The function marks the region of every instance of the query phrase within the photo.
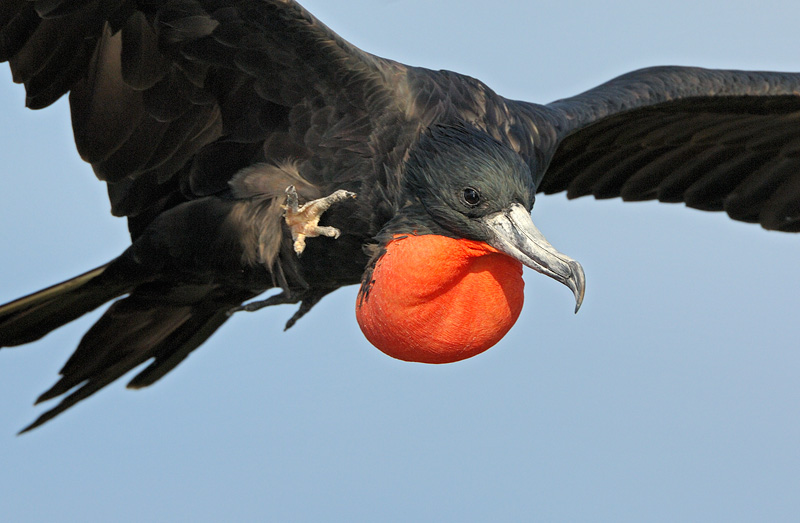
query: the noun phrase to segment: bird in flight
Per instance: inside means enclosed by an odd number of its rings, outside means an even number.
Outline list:
[[[566,191],[568,196],[683,202],[694,208],[727,212],[732,218],[787,232],[800,231],[800,181],[796,121],[800,113],[800,74],[659,67],[632,72],[577,96],[542,105],[504,99],[476,78],[412,67],[366,53],[348,43],[293,1],[41,2],[0,1],[0,59],[9,62],[15,82],[25,83],[29,108],[44,108],[68,92],[77,149],[107,186],[113,214],[127,217],[132,243],[118,258],[65,282],[0,307],[0,347],[26,344],[106,303],[113,304],[83,338],[57,383],[38,400],[63,399],[24,430],[35,428],[134,368],[145,365],[129,384],[133,389],[150,385],[178,365],[235,312],[284,303],[299,303],[289,327],[326,295],[344,285],[360,284],[355,315],[367,339],[387,354],[404,360],[441,363],[464,359],[490,348],[511,328],[522,310],[522,264],[567,285],[580,307],[585,285],[581,265],[551,246],[529,218],[536,194]],[[281,292],[260,302],[252,299],[274,287]]]

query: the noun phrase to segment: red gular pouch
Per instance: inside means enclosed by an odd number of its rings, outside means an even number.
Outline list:
[[[521,263],[483,242],[432,235],[398,236],[387,244],[385,252],[377,262],[372,275],[372,284],[367,293],[360,293],[356,309],[357,320],[366,338],[386,355],[403,360],[428,363],[449,363],[475,356],[497,343],[515,323],[522,309],[524,297]]]

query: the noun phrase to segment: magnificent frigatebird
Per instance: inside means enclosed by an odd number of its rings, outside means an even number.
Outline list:
[[[488,325],[505,324],[476,345],[460,340],[430,357],[426,352],[442,329],[434,328],[417,343],[406,343],[423,325],[403,331],[405,319],[427,319],[464,308],[439,305],[426,297],[420,304],[435,307],[428,314],[400,314],[386,327],[392,311],[381,303],[381,280],[398,285],[392,292],[423,289],[396,278],[378,278],[409,267],[388,262],[405,254],[392,246],[420,245],[439,269],[466,240],[482,254],[499,249],[569,284],[581,296],[580,272],[572,261],[552,252],[533,229],[522,237],[515,231],[526,227],[534,189],[550,193],[569,188],[570,195],[680,201],[780,230],[797,230],[798,194],[791,145],[797,75],[660,68],[631,73],[591,92],[543,107],[502,99],[478,81],[451,73],[414,69],[365,55],[338,39],[294,5],[242,1],[239,6],[210,12],[188,2],[167,6],[158,13],[115,11],[98,44],[81,32],[100,25],[72,21],[83,14],[51,12],[38,29],[23,16],[11,18],[5,30],[9,44],[31,42],[20,49],[5,49],[18,80],[27,82],[30,107],[44,106],[71,87],[78,148],[108,183],[115,212],[128,216],[135,247],[107,269],[92,271],[64,294],[70,301],[56,304],[50,293],[7,305],[2,340],[8,345],[28,342],[95,306],[129,292],[88,335],[45,400],[84,384],[33,427],[139,364],[156,359],[132,384],[144,387],[168,371],[216,329],[238,304],[277,283],[285,294],[267,303],[302,301],[301,313],[338,286],[363,281],[358,318],[368,337],[383,350],[405,359],[451,362],[484,349],[505,332],[519,312],[520,299],[507,299],[512,307]],[[323,219],[343,232],[339,240],[309,240],[302,257],[295,254],[287,227],[278,241],[271,237],[287,187],[295,186],[305,201],[346,188],[357,198],[333,205]],[[68,55],[80,67],[65,76],[50,76],[59,56],[35,46],[52,44],[47,27],[92,49]],[[98,72],[99,57],[113,56],[122,43],[122,77],[134,90]],[[470,321],[447,322],[471,340],[476,334],[464,328],[496,308],[480,309]],[[518,269],[509,258],[490,252],[476,260],[497,258],[509,274]],[[252,230],[246,239],[238,229],[233,241],[224,232],[238,220]],[[140,315],[164,328],[144,331],[131,317]],[[545,249],[519,252],[519,239],[543,245]],[[120,319],[133,331],[128,339],[112,319]],[[423,272],[439,282],[442,275],[412,269],[411,277]],[[93,81],[81,80],[87,62]],[[430,241],[444,237],[445,251]],[[119,122],[142,124],[135,131]],[[502,287],[506,298],[514,289]]]

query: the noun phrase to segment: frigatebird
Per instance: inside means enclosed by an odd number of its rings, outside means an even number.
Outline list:
[[[386,352],[405,359],[452,362],[489,347],[511,327],[521,307],[519,265],[510,255],[570,285],[580,299],[583,285],[578,264],[551,249],[529,222],[534,193],[567,190],[569,195],[683,201],[696,208],[727,211],[735,219],[760,222],[765,228],[793,231],[798,227],[798,195],[791,126],[796,110],[797,75],[658,67],[628,74],[577,97],[542,106],[503,99],[477,80],[451,73],[412,68],[366,54],[344,42],[295,4],[284,2],[234,2],[230,3],[175,2],[160,6],[125,7],[99,12],[91,5],[69,12],[66,6],[24,7],[4,22],[3,55],[28,90],[28,105],[38,109],[70,90],[77,148],[108,186],[114,212],[128,217],[134,246],[110,264],[4,307],[0,334],[4,346],[30,342],[84,312],[125,294],[88,333],[45,400],[80,387],[30,427],[35,427],[140,364],[154,360],[130,385],[145,387],[170,370],[220,326],[241,303],[276,285],[284,292],[265,304],[301,302],[296,319],[326,294],[345,284],[362,283],[358,319],[368,338]],[[303,250],[292,237],[291,187],[303,201],[319,200],[344,189],[355,195],[334,203],[321,219],[342,233],[338,239],[309,238]],[[468,276],[488,274],[503,292],[482,291],[447,264],[466,261]],[[467,290],[462,301],[441,302],[440,287]],[[473,315],[430,326],[445,311]],[[509,310],[499,312],[493,296],[502,295]],[[398,292],[406,290],[412,303],[398,303]],[[469,345],[474,337],[485,334],[488,339]],[[472,332],[477,319],[489,324]]]

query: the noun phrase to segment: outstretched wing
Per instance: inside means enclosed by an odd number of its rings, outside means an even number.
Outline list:
[[[767,229],[800,232],[800,74],[714,70],[680,67],[654,67],[626,74],[579,95],[545,105],[550,114],[540,112],[550,121],[556,137],[549,151],[552,158],[538,189],[545,193],[566,191],[569,199],[592,194],[597,198],[622,197],[625,201],[656,200],[664,202],[685,202],[688,206],[704,210],[725,211],[734,219],[759,223]]]
[[[69,91],[76,145],[82,157],[91,163],[98,177],[107,182],[114,215],[127,217],[134,238],[161,212],[181,202],[225,191],[232,175],[244,166],[261,161],[327,159],[328,172],[312,169],[312,175],[327,178],[349,159],[341,156],[367,154],[363,149],[378,116],[385,117],[392,100],[386,89],[402,66],[372,56],[348,44],[292,0],[251,0],[138,2],[101,0],[31,2],[26,0],[0,1],[0,61],[9,61],[15,81],[26,84],[28,107],[42,109]]]
[[[196,249],[232,260],[231,266],[240,267],[243,226],[220,227],[232,200],[199,198],[214,194],[229,195],[232,175],[253,163],[291,164],[292,175],[324,192],[326,186],[360,179],[380,161],[370,140],[384,140],[374,129],[392,128],[385,122],[404,117],[394,94],[405,67],[370,55],[346,43],[292,0],[174,0],[166,1],[62,0],[0,0],[0,61],[9,61],[15,80],[26,84],[27,104],[33,108],[45,107],[69,91],[75,139],[79,152],[107,185],[114,215],[126,216],[137,248],[148,251],[148,238],[166,242],[170,253]],[[151,363],[130,382],[131,387],[147,386],[169,372],[228,319],[227,311],[262,290],[258,285],[227,283],[225,273],[190,284],[168,275],[108,274],[127,260],[124,254],[110,265],[3,307],[4,346],[28,342],[109,300],[120,297],[86,335],[61,372],[62,377],[39,401],[63,395],[62,401],[25,429],[36,427],[145,362]],[[286,176],[264,174],[252,190],[263,194],[284,194]],[[324,288],[301,306],[301,314],[331,288]],[[157,232],[148,236],[141,233],[151,224]],[[195,261],[199,256],[179,254]]]

